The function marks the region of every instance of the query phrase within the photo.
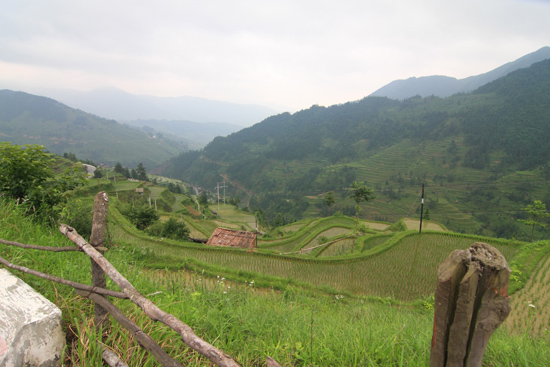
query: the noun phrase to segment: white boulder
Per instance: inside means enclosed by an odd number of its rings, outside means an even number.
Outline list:
[[[5,269],[0,269],[0,367],[15,367],[26,366],[49,367],[60,366],[62,362],[63,351],[65,344],[65,338],[62,328],[62,313],[55,305],[38,293],[28,285]]]

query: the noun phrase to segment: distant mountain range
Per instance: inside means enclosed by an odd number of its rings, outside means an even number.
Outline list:
[[[8,141],[18,145],[29,144],[37,144],[44,145],[49,152],[60,154],[72,152],[80,159],[92,160],[96,163],[104,163],[112,166],[117,162],[134,169],[140,161],[149,169],[162,163],[184,150],[186,146],[159,137],[153,134],[147,134],[136,129],[121,124],[115,121],[102,118],[69,107],[49,98],[8,90],[0,90],[0,141]]]
[[[486,73],[461,79],[445,76],[437,76],[412,77],[405,80],[396,80],[373,92],[370,96],[381,96],[401,100],[418,95],[422,97],[432,96],[447,97],[457,93],[472,91],[515,70],[528,67],[537,62],[550,58],[550,47],[547,46],[506,64]]]
[[[39,94],[55,99],[71,107],[106,118],[116,120],[120,122],[134,120],[182,120],[203,123],[224,123],[246,127],[258,122],[269,116],[281,112],[264,106],[249,104],[238,104],[189,96],[177,97],[158,97],[146,95],[135,95],[116,88],[102,88],[86,92],[70,90],[48,89],[42,89]]]

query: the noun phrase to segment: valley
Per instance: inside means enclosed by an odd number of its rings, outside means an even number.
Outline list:
[[[253,230],[256,217],[229,204],[213,202],[199,216],[192,213],[198,209],[191,193],[174,194],[165,187],[142,181],[131,181],[109,174],[110,178],[94,179],[75,191],[74,197],[85,204],[90,215],[92,196],[99,190],[107,190],[110,200],[108,258],[145,294],[161,307],[180,317],[202,335],[246,365],[259,365],[266,354],[286,365],[340,363],[351,365],[359,363],[371,364],[424,366],[428,363],[431,332],[435,278],[439,264],[453,249],[469,247],[473,242],[483,241],[497,246],[509,261],[513,272],[510,289],[514,306],[509,322],[494,335],[485,358],[487,365],[545,366],[550,360],[545,337],[547,318],[545,298],[533,294],[546,294],[550,286],[546,272],[550,247],[548,241],[528,243],[449,232],[435,222],[427,222],[421,235],[417,233],[419,222],[411,219],[393,224],[360,220],[359,233],[355,231],[355,219],[339,214],[330,217],[304,220],[268,231],[258,237],[258,247],[252,251],[234,248],[218,248],[202,244],[157,237],[138,229],[122,213],[126,204],[150,198],[159,209],[161,223],[173,218],[189,227],[191,237],[207,238],[218,227]],[[96,349],[91,342],[93,312],[84,298],[74,298],[69,290],[21,273],[21,277],[39,289],[61,307],[71,331],[78,334],[66,356],[68,365],[88,364],[98,358]],[[0,244],[2,256],[43,271],[86,283],[86,274],[78,269],[89,266],[89,260],[79,254],[23,253]],[[0,238],[56,246],[67,241],[60,234],[23,217],[7,203],[0,206]],[[169,354],[191,366],[204,366],[205,360],[192,352],[172,335],[148,322],[134,307],[118,302],[118,306],[133,316],[146,332],[163,341]],[[116,352],[132,366],[152,363],[151,357],[131,352],[133,343],[127,332],[114,325],[108,337]],[[527,334],[523,322],[526,298],[537,305],[537,309],[527,308],[532,325],[538,325]],[[355,338],[342,348],[340,338]],[[136,196],[135,190],[143,187],[145,197]],[[75,315],[75,307],[85,311]],[[166,182],[160,177],[152,177],[157,181]]]
[[[263,366],[267,355],[287,366],[354,365],[383,366],[428,366],[438,268],[453,250],[468,248],[477,241],[495,246],[507,259],[511,272],[508,290],[513,311],[491,340],[483,366],[550,366],[550,350],[548,342],[550,287],[550,231],[547,217],[550,204],[550,59],[512,72],[474,90],[444,97],[414,95],[401,100],[377,96],[327,107],[315,105],[301,111],[274,115],[239,131],[227,130],[225,138],[187,121],[134,120],[143,131],[69,107],[51,99],[5,90],[0,91],[0,141],[16,144],[40,144],[21,149],[2,142],[0,182],[0,239],[47,246],[70,245],[57,228],[64,222],[89,239],[94,195],[104,190],[109,198],[108,226],[105,256],[148,298],[195,329],[197,333],[247,366]],[[63,364],[69,366],[102,365],[101,348],[97,345],[92,303],[67,287],[13,271],[62,309],[68,345]],[[0,242],[0,257],[19,265],[89,284],[89,259],[79,252],[52,254],[12,247]],[[187,366],[205,366],[210,362],[184,344],[176,334],[146,318],[138,308],[121,300],[115,303],[158,340],[166,352]],[[103,334],[104,342],[132,366],[155,366],[156,360],[138,348],[132,335],[117,324]],[[244,248],[205,244],[219,227],[254,235],[254,246]],[[95,177],[84,177],[79,160],[98,166]],[[358,186],[374,195],[357,201]],[[540,204],[543,209],[533,215],[532,204]],[[107,288],[114,289],[114,283],[108,279]]]

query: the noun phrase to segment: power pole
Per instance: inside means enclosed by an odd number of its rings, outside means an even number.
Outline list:
[[[219,188],[219,183],[217,183],[217,188],[216,186],[217,192],[217,210],[219,213],[219,190],[220,186]]]
[[[420,223],[419,234],[421,234],[422,228],[422,219],[423,215],[424,197],[424,182],[422,185],[422,193],[421,208],[420,219]]]
[[[224,205],[225,203],[225,189],[226,185],[225,184],[225,180],[223,183],[223,186],[220,186],[220,183],[217,183],[217,193],[218,209],[219,212],[219,204],[220,198],[219,189],[223,187],[224,189]]]

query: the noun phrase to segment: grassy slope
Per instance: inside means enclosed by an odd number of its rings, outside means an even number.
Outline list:
[[[422,307],[397,306],[339,295],[330,296],[289,286],[279,293],[249,285],[252,279],[234,281],[220,280],[225,274],[219,273],[220,278],[206,278],[200,271],[190,272],[147,269],[151,254],[136,250],[133,244],[137,238],[130,235],[114,246],[105,256],[144,294],[157,294],[149,296],[157,305],[180,318],[194,328],[198,334],[236,358],[245,366],[262,366],[267,354],[287,366],[320,365],[337,365],[424,366],[428,364],[432,322],[431,311]],[[52,300],[62,309],[70,346],[63,365],[86,366],[101,364],[97,346],[88,338],[93,337],[93,311],[89,302],[77,296],[68,288],[22,274],[18,274]],[[545,341],[524,335],[510,335],[500,328],[491,340],[485,359],[485,366],[546,366],[550,364],[550,349]],[[0,244],[1,255],[23,265],[81,282],[89,282],[89,274],[81,269],[89,268],[89,260],[81,253],[49,253],[15,249]],[[0,238],[49,246],[70,245],[69,241],[57,232],[37,225],[20,216],[13,207],[0,206]],[[129,313],[145,332],[149,333],[173,356],[188,366],[205,366],[206,361],[181,343],[176,334],[146,319],[141,312],[127,301],[116,301],[117,306]],[[128,333],[115,324],[105,342],[131,366],[153,366],[155,361],[139,349]]]

